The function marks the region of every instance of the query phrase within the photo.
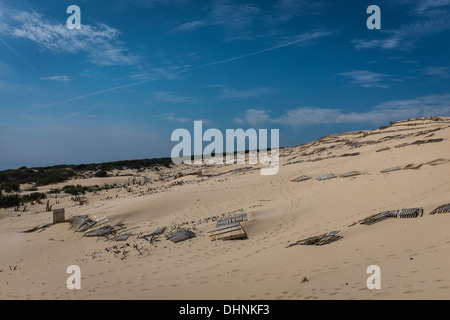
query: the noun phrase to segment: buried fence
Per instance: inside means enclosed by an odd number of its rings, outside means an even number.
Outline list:
[[[224,226],[230,224],[237,222],[240,222],[247,221],[247,216],[246,212],[241,214],[230,217],[225,217],[218,219],[216,223],[216,227]]]
[[[175,231],[166,235],[166,239],[169,240],[170,240],[175,243],[179,242],[195,237],[195,233],[187,229],[181,229],[176,231]]]
[[[242,239],[246,239],[247,235],[244,229],[240,223],[241,222],[234,222],[229,224],[228,224],[217,227],[216,229],[208,232],[210,240],[214,241],[215,240],[227,240]]]
[[[105,216],[97,219],[95,215],[92,220],[88,215],[78,215],[65,220],[72,226],[69,228],[75,232],[84,232],[83,236],[90,237],[99,237],[104,236],[109,240],[113,240],[122,241],[127,239],[132,234],[128,234],[128,236],[122,233],[127,229],[123,223],[112,226],[108,218]]]
[[[382,221],[389,218],[416,218],[420,216],[423,216],[423,208],[406,208],[408,209],[394,210],[386,211],[372,215],[358,222],[361,224],[366,225],[371,225]]]
[[[294,243],[290,244],[285,248],[288,248],[294,246],[301,245],[316,246],[320,246],[332,243],[343,238],[342,236],[336,235],[341,231],[339,230],[335,231],[333,231],[323,234],[316,236],[315,236],[300,240]]]
[[[435,209],[431,212],[430,211],[430,215],[446,213],[450,213],[450,203],[448,204],[446,204],[439,207]]]
[[[396,218],[398,214],[399,211],[397,210],[393,210],[389,211],[386,211],[370,216],[366,218],[362,221],[359,223],[367,225],[371,225],[375,223],[380,222],[388,218]]]

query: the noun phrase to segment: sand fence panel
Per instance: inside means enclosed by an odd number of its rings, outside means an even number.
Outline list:
[[[344,178],[357,176],[362,174],[361,173],[361,172],[354,170],[349,172],[348,172],[341,175],[340,177]]]
[[[383,173],[387,173],[395,171],[401,170],[403,169],[399,166],[395,166],[393,167],[389,167],[391,168],[384,169],[379,172]]]
[[[57,209],[53,210],[53,224],[62,223],[66,222],[65,221],[65,209],[63,208],[59,209]]]
[[[166,234],[166,239],[169,240],[170,240],[175,243],[187,240],[188,239],[195,237],[195,233],[187,229],[181,229],[176,231],[175,231],[167,235]]]
[[[420,216],[423,216],[423,208],[407,208],[409,209],[404,209],[400,210],[399,215],[398,213],[399,218],[416,218]]]
[[[306,181],[312,179],[311,177],[305,175],[301,175],[303,176],[300,176],[291,180],[293,182],[299,182]]]
[[[337,234],[341,231],[339,230],[335,231],[333,231],[323,234],[316,236],[315,236],[300,240],[294,243],[288,245],[286,248],[299,245],[318,246],[322,246],[339,240],[343,238],[343,237]]]
[[[242,213],[231,217],[225,217],[218,219],[216,223],[216,227],[224,226],[238,222],[248,221],[247,215],[246,213]]]
[[[377,223],[389,218],[395,218],[398,216],[399,210],[389,210],[391,211],[386,211],[372,215],[366,218],[362,221],[361,220],[360,224],[368,225],[371,225],[375,223]]]
[[[443,205],[435,209],[431,212],[430,211],[430,215],[438,214],[449,213],[450,213],[450,203]]]
[[[324,175],[323,175],[317,178],[315,178],[319,181],[328,180],[333,179],[338,177],[333,173],[329,173]]]
[[[216,229],[208,232],[210,240],[212,241],[219,240],[226,240],[243,239],[247,239],[247,235],[244,229],[240,223],[241,222],[234,222],[229,224],[217,227]]]

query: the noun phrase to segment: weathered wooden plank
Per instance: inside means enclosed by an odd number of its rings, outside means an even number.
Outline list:
[[[195,237],[195,233],[189,230],[185,229],[181,229],[167,235],[165,239],[170,240],[175,243],[189,239]]]
[[[341,231],[339,229],[338,231],[334,231],[319,235],[300,240],[287,246],[288,247],[290,247],[298,245],[319,246],[325,245],[334,242],[343,238],[344,237],[336,235]]]
[[[355,170],[353,171],[352,171],[345,173],[342,175],[340,176],[344,178],[348,177],[351,177],[359,175],[361,175],[361,172]]]
[[[393,166],[395,167],[391,167],[380,171],[382,173],[388,173],[394,171],[401,170],[401,167],[399,166]]]
[[[399,212],[398,210],[393,210],[389,211],[385,211],[380,213],[375,214],[364,219],[360,224],[371,225],[375,223],[380,222],[386,219],[391,218],[396,218]]]
[[[57,209],[53,210],[53,224],[61,223],[65,222],[65,209],[63,208],[61,209]]]
[[[159,228],[152,232],[148,234],[142,235],[141,235],[137,238],[151,238],[151,237],[163,234],[166,230],[166,227],[163,227]]]
[[[434,166],[446,163],[450,161],[449,159],[438,158],[438,159],[433,160],[424,164],[429,165],[430,165]]]
[[[333,173],[330,173],[323,175],[317,178],[316,179],[320,181],[327,180],[335,178],[337,178],[337,176]]]
[[[301,175],[303,176],[300,176],[291,180],[293,182],[300,182],[312,179],[311,177],[305,175]]]
[[[78,216],[74,216],[66,220],[71,226],[71,229],[76,231],[87,219],[91,220],[88,217],[88,215],[76,215]]]
[[[127,233],[123,234],[116,236],[114,240],[117,241],[126,241],[131,235],[131,233]]]
[[[101,227],[94,230],[90,230],[84,233],[84,236],[89,237],[99,236],[103,236],[108,235],[114,232],[114,228],[112,226],[108,225],[107,226]]]
[[[423,165],[423,163],[417,164],[412,163],[407,165],[402,169],[404,170],[413,169],[411,170],[416,170],[420,169]]]

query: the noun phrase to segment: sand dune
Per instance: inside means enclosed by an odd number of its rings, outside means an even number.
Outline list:
[[[86,194],[87,203],[81,206],[68,195],[58,195],[58,199],[50,198],[51,203],[60,202],[53,208],[65,208],[67,218],[78,215],[107,216],[113,225],[123,222],[132,235],[125,241],[108,241],[103,238],[83,237],[82,233],[72,231],[68,223],[52,225],[34,232],[22,233],[27,229],[52,223],[52,213],[45,211],[45,204],[30,205],[27,212],[15,212],[11,209],[0,209],[0,299],[450,299],[450,213],[430,215],[431,210],[450,202],[450,118],[403,120],[375,131],[359,131],[324,137],[312,143],[280,150],[280,170],[275,176],[261,176],[258,169],[260,165],[189,166],[183,165],[140,172],[129,170],[133,177],[92,178],[60,184],[100,185],[106,182],[119,184],[123,187]],[[208,231],[214,230],[217,217],[230,216],[246,212],[249,220],[241,223],[248,236],[246,240],[209,241]],[[169,231],[181,227],[194,231],[197,237],[174,244],[161,235],[153,244],[139,236],[164,226]],[[371,225],[357,223],[367,217],[384,211],[423,207],[423,217],[388,219]],[[339,229],[340,240],[321,246],[289,245],[299,240],[333,231]],[[68,265],[79,265],[82,273],[82,290],[69,290],[66,286]],[[381,270],[381,289],[368,290],[366,268],[377,264]],[[336,177],[323,180],[316,179],[330,173]],[[300,176],[307,176],[312,179],[294,181]],[[342,177],[353,170],[359,174]],[[45,191],[56,186],[47,186],[39,189]]]

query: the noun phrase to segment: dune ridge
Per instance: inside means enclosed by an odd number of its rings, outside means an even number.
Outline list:
[[[70,194],[49,195],[53,208],[65,208],[66,218],[83,215],[100,217],[106,215],[113,226],[123,224],[131,235],[124,242],[100,237],[84,237],[83,233],[71,231],[69,222],[52,225],[52,213],[45,210],[45,203],[29,205],[26,212],[0,208],[0,299],[378,299],[450,299],[450,233],[450,213],[431,214],[436,208],[450,203],[450,118],[433,117],[400,121],[373,131],[357,131],[327,136],[303,145],[280,149],[280,169],[275,176],[260,176],[261,165],[182,165],[152,169],[112,170],[109,177],[80,179],[38,188],[41,193],[69,184],[96,185],[117,183],[119,187],[85,194],[85,203],[74,200]],[[243,214],[247,214],[248,220],[240,222],[249,238],[242,240],[210,241],[208,232],[215,229],[217,219]],[[419,207],[423,212],[416,217],[383,219],[371,224],[361,224],[364,219],[386,212]],[[81,290],[69,290],[66,286],[68,265],[79,265],[82,273]],[[163,233],[150,235],[164,227],[167,234],[183,227],[195,233],[195,237],[175,243],[166,238]],[[377,264],[381,270],[381,290],[368,290],[366,268]],[[332,232],[339,231],[337,240],[320,245],[292,245],[303,240]]]

